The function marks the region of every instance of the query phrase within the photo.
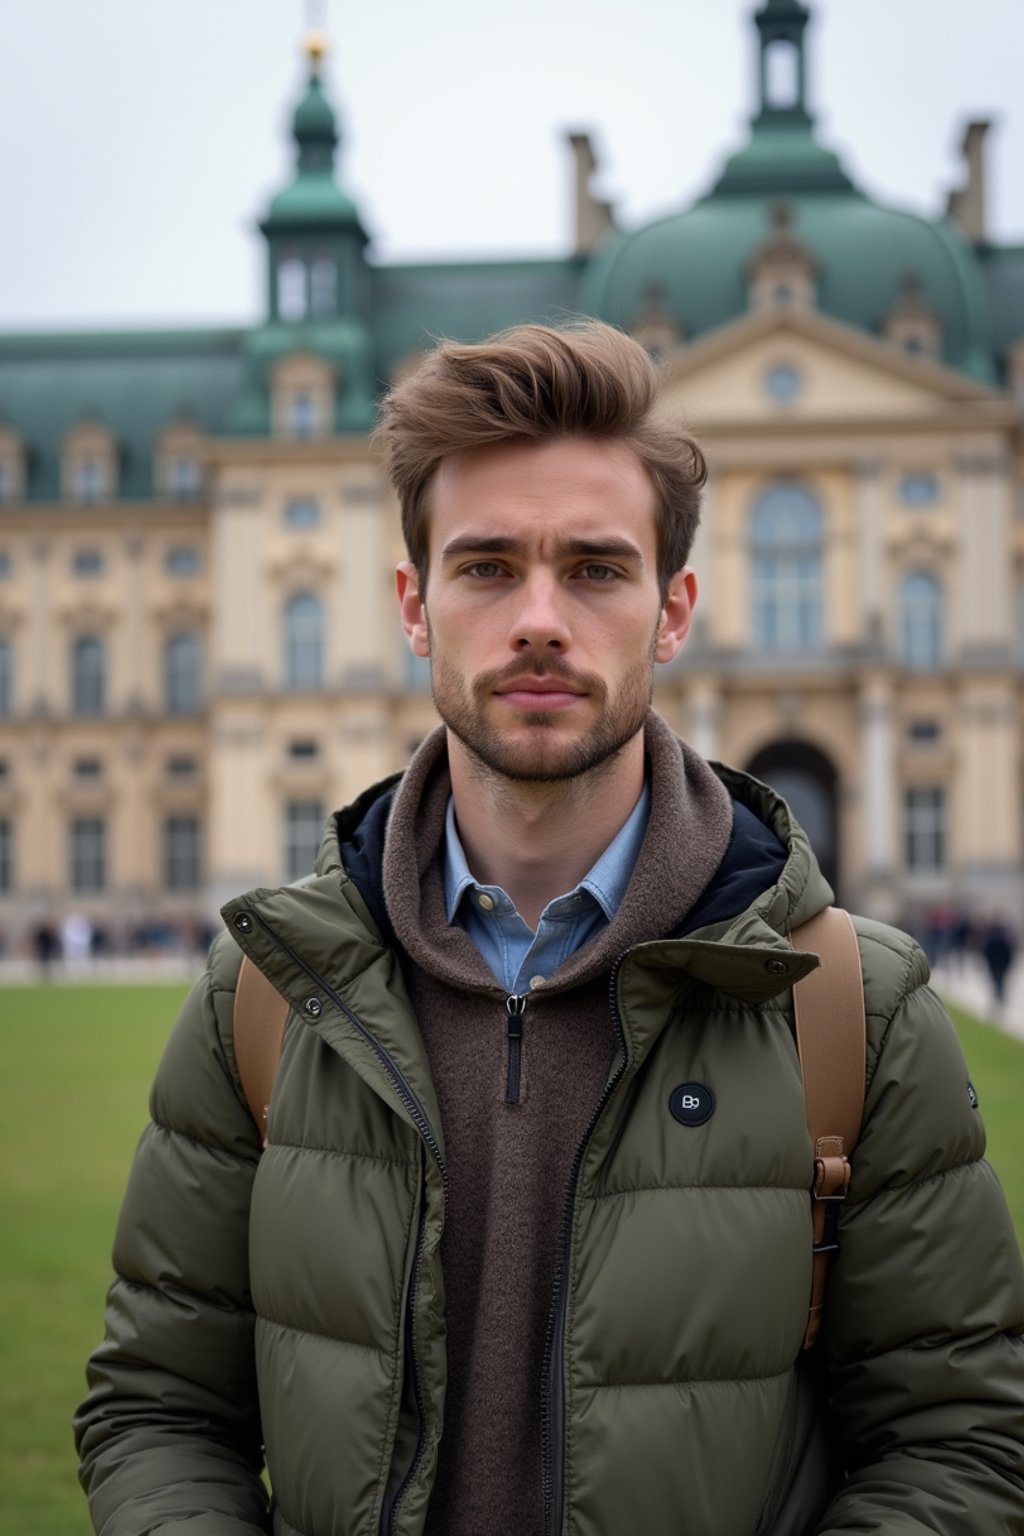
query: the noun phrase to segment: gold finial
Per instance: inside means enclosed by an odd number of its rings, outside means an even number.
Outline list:
[[[325,32],[319,28],[311,28],[307,33],[304,44],[304,50],[309,61],[311,72],[315,74],[319,72],[320,65],[328,49],[327,37]]]

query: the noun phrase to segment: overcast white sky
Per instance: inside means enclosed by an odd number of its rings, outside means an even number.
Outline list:
[[[564,254],[571,237],[571,184],[566,129],[590,128],[602,158],[601,189],[629,225],[683,205],[704,190],[726,154],[741,144],[754,99],[752,0],[365,0],[0,0],[4,64],[0,111],[0,328],[8,330],[159,323],[245,323],[259,318],[263,304],[262,243],[254,224],[292,165],[286,125],[304,76],[299,50],[310,4],[322,14],[332,42],[326,79],[342,118],[341,180],[359,201],[378,259]],[[810,92],[822,136],[871,195],[924,213],[938,212],[960,172],[959,128],[970,116],[990,116],[990,223],[995,239],[1024,243],[1024,3],[1006,0],[812,0]]]

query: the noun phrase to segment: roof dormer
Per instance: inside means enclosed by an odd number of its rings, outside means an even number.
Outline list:
[[[923,298],[921,277],[911,270],[902,277],[898,296],[884,318],[883,331],[884,336],[910,355],[936,359],[940,357],[942,348],[942,331],[939,315]]]
[[[61,458],[61,485],[64,498],[83,505],[114,499],[118,490],[118,453],[116,440],[105,424],[95,418],[86,418],[73,427],[63,440]]]
[[[769,212],[770,232],[749,258],[746,267],[749,305],[753,310],[784,306],[809,308],[815,305],[817,264],[807,247],[792,233],[792,210],[787,202],[775,202]]]
[[[184,412],[161,434],[156,446],[154,469],[156,494],[176,502],[192,502],[202,498],[205,484],[205,441],[201,429],[188,413]]]
[[[0,507],[21,499],[25,493],[25,473],[26,467],[24,446],[20,437],[8,424],[0,420]]]
[[[270,371],[271,418],[273,435],[280,437],[305,439],[323,437],[333,432],[336,379],[335,371],[321,358],[311,353],[291,353]]]
[[[631,334],[648,352],[659,363],[678,347],[683,339],[683,331],[676,318],[667,305],[664,285],[655,280],[647,285],[644,304],[631,323],[629,329]]]

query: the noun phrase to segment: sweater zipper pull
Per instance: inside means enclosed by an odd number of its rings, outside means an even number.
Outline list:
[[[510,1104],[519,1103],[522,1056],[523,1032],[523,1022],[528,1000],[526,995],[511,995],[506,998],[506,1007],[508,1019],[507,1037],[508,1041],[508,1062],[505,1101]]]

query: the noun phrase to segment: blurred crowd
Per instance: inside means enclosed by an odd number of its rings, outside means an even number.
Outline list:
[[[63,974],[84,974],[102,968],[103,963],[118,958],[153,960],[177,958],[187,959],[204,956],[219,929],[212,924],[191,920],[144,919],[117,932],[95,923],[83,913],[71,912],[60,923],[47,919],[38,922],[28,935],[30,952],[45,979],[59,967]]]
[[[972,914],[952,901],[933,905],[923,915],[913,914],[901,924],[919,940],[933,969],[963,970],[974,959],[984,962],[991,983],[993,1000],[999,1010],[1006,1002],[1006,984],[1017,953],[1018,939],[1011,925],[998,913],[984,915]]]

